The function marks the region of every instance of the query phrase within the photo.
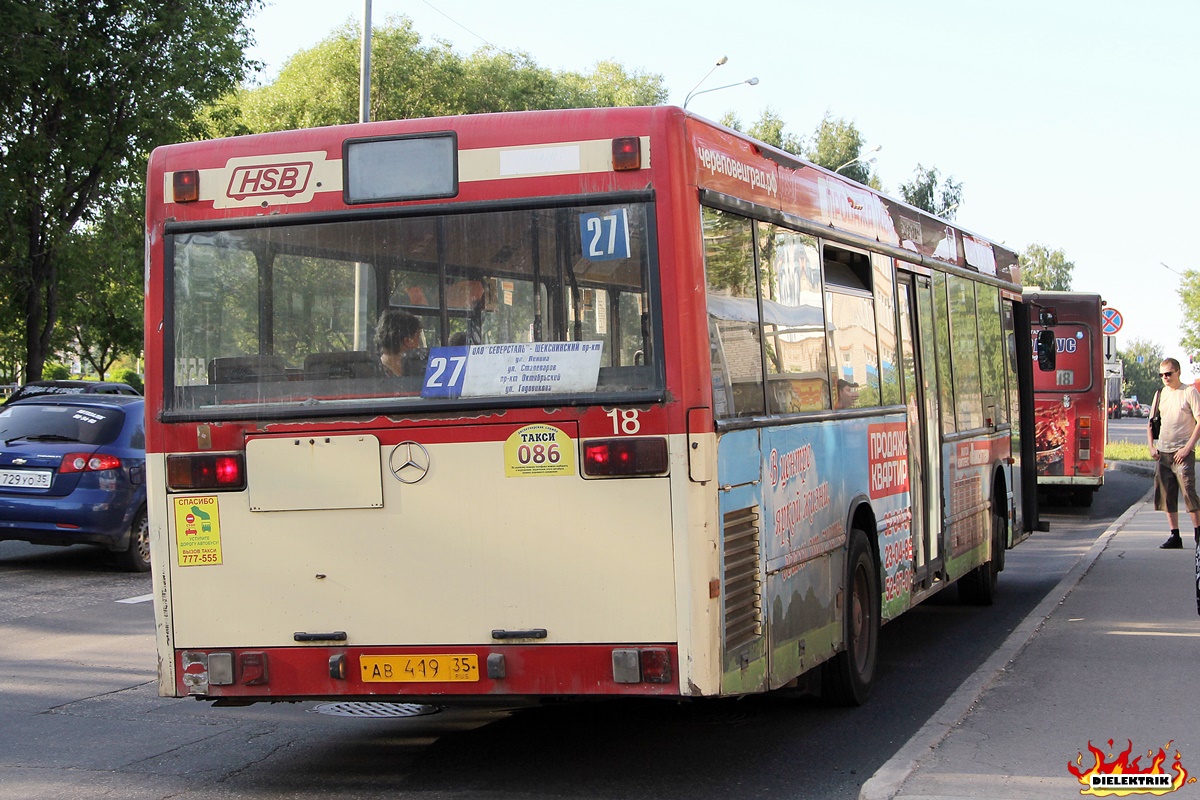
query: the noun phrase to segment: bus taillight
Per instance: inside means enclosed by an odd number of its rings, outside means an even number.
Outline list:
[[[167,456],[167,481],[169,489],[175,491],[218,490],[239,490],[245,487],[245,475],[243,457],[237,453],[226,454],[184,454]]]
[[[668,467],[667,441],[663,438],[627,438],[588,440],[583,443],[584,455],[583,473],[587,477],[621,477],[659,475],[666,474]]]
[[[1090,421],[1090,417],[1082,416],[1077,419],[1077,441],[1078,445],[1077,460],[1084,461],[1090,459],[1090,444],[1091,438]]]

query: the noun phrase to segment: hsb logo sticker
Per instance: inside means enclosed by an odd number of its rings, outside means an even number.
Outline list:
[[[304,192],[313,170],[313,164],[309,162],[291,162],[289,163],[253,165],[237,167],[233,170],[226,195],[240,202],[250,197],[276,195],[291,197]]]

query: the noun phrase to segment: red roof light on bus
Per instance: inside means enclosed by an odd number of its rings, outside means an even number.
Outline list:
[[[613,167],[614,171],[626,171],[637,170],[641,168],[641,147],[639,137],[623,137],[613,139],[612,144]]]
[[[199,200],[199,188],[198,184],[199,170],[183,170],[172,173],[173,200],[177,203],[193,202]]]

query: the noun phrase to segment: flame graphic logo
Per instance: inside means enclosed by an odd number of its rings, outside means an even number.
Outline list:
[[[1080,790],[1080,795],[1126,797],[1132,795],[1166,795],[1196,781],[1182,765],[1180,752],[1176,751],[1170,769],[1174,771],[1174,776],[1162,767],[1168,760],[1166,750],[1171,748],[1173,740],[1156,752],[1147,751],[1146,756],[1152,762],[1147,768],[1140,765],[1142,755],[1129,760],[1133,747],[1130,739],[1127,748],[1114,757],[1097,748],[1089,740],[1088,749],[1095,761],[1091,768],[1083,769],[1084,754],[1079,753],[1074,763],[1068,762],[1067,769],[1084,788]],[[1115,745],[1112,739],[1107,742],[1110,749]]]

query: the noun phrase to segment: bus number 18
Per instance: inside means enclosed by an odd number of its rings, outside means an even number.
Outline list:
[[[640,430],[640,426],[639,411],[635,409],[614,409],[606,414],[613,420],[613,434],[637,434]]]

